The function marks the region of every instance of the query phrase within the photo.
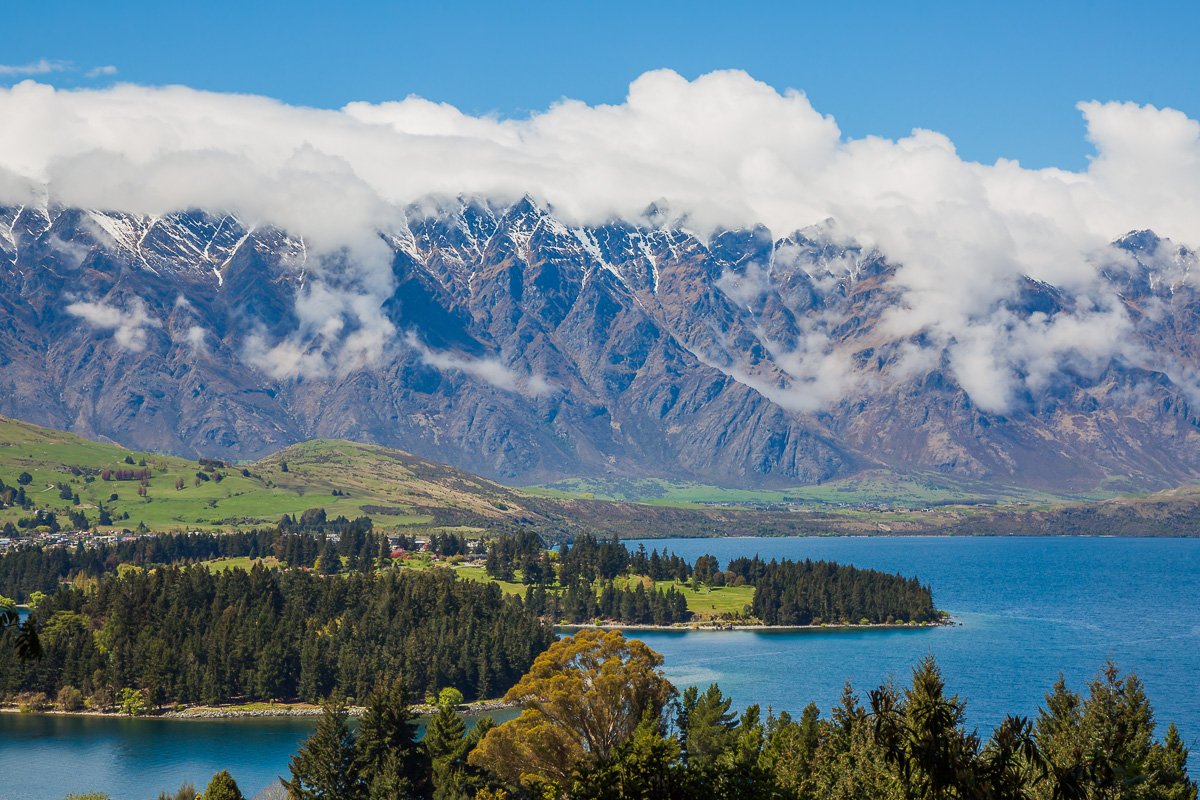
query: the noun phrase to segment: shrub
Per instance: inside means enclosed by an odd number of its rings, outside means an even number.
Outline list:
[[[192,783],[183,783],[175,792],[163,791],[158,795],[158,800],[197,800],[200,796]]]
[[[244,800],[244,797],[234,779],[227,770],[221,770],[215,774],[206,788],[202,796],[204,800]]]
[[[113,694],[110,688],[106,686],[100,686],[89,696],[85,699],[85,707],[90,710],[99,711],[104,711],[112,707],[114,703],[114,699]]]
[[[454,708],[462,704],[464,698],[462,693],[458,689],[451,687],[445,687],[439,693],[437,699],[437,704],[441,707],[449,707]]]
[[[145,713],[149,708],[149,704],[144,690],[129,688],[121,689],[119,708],[121,713],[131,716],[139,716]]]
[[[57,695],[56,701],[59,707],[64,711],[77,711],[83,708],[84,704],[84,700],[82,692],[76,687],[69,685],[65,685],[59,691]]]
[[[16,700],[18,710],[22,713],[30,713],[44,711],[48,709],[51,704],[48,696],[42,692],[24,692],[17,695]]]

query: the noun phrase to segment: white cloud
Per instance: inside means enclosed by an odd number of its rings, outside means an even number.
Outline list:
[[[532,396],[546,395],[555,389],[545,377],[536,373],[523,374],[513,369],[496,357],[480,358],[457,353],[433,350],[419,340],[415,333],[410,332],[405,335],[405,343],[419,352],[422,363],[443,371],[449,370],[462,372],[504,390]]]
[[[591,106],[568,99],[524,120],[478,117],[417,97],[381,104],[354,103],[335,111],[290,106],[268,98],[126,85],[100,90],[61,91],[28,80],[0,93],[0,201],[21,201],[35,185],[63,204],[150,214],[198,206],[232,212],[249,221],[272,223],[304,237],[313,257],[311,302],[302,305],[302,324],[309,335],[326,341],[324,356],[304,341],[257,346],[275,374],[288,364],[319,372],[339,368],[326,358],[371,364],[395,333],[378,308],[393,286],[389,255],[376,233],[403,226],[401,206],[433,196],[472,194],[508,201],[529,193],[572,224],[638,217],[648,204],[666,198],[670,216],[702,234],[718,227],[764,223],[778,236],[830,217],[841,230],[902,266],[895,281],[905,301],[884,320],[888,331],[902,341],[917,335],[948,357],[956,374],[981,406],[1000,411],[1023,389],[1070,360],[1089,364],[1122,347],[1110,334],[1124,313],[1100,297],[1104,311],[1017,326],[1004,309],[1026,274],[1090,297],[1109,241],[1131,229],[1147,228],[1193,246],[1200,244],[1200,124],[1177,111],[1127,103],[1080,103],[1095,155],[1086,171],[1030,170],[1006,159],[990,165],[963,161],[945,135],[922,129],[898,140],[842,137],[835,120],[816,111],[800,91],[778,91],[739,72],[715,72],[690,81],[670,71],[655,71],[635,79],[623,104]],[[821,346],[795,366],[801,376],[827,374]],[[748,275],[725,289],[740,301],[760,276]]]
[[[147,328],[161,328],[161,322],[149,315],[143,301],[139,298],[133,298],[122,308],[102,302],[78,301],[66,306],[67,313],[80,318],[94,328],[113,331],[113,339],[120,348],[131,352],[143,352],[147,343]]]
[[[92,68],[85,73],[85,76],[90,79],[94,79],[100,77],[106,77],[118,74],[118,68],[113,65],[103,65]]]
[[[51,60],[43,58],[36,61],[25,64],[16,65],[0,64],[0,76],[18,76],[22,77],[44,75],[73,69],[71,62],[58,60]]]
[[[727,269],[715,282],[716,286],[739,306],[749,307],[759,300],[769,287],[769,271],[766,267],[755,262],[749,262],[739,273]]]
[[[317,379],[325,377],[329,374],[329,367],[325,357],[318,347],[295,340],[286,340],[272,345],[261,332],[255,332],[248,336],[243,348],[242,357],[244,361],[276,380],[290,379],[298,376]]]
[[[191,350],[195,353],[203,353],[207,352],[207,333],[206,329],[198,325],[192,325],[186,331],[185,338]]]

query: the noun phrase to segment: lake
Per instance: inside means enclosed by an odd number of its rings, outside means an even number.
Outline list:
[[[691,539],[645,541],[647,548],[665,547],[691,560],[708,552],[724,563],[737,555],[828,559],[920,577],[932,586],[936,605],[952,613],[958,625],[934,629],[797,632],[641,632],[636,635],[664,654],[666,674],[680,686],[718,681],[740,706],[753,703],[796,712],[812,700],[825,710],[835,703],[847,678],[863,693],[891,677],[904,684],[915,661],[930,653],[938,659],[951,689],[968,698],[969,721],[985,730],[1008,713],[1032,714],[1060,672],[1078,690],[1111,659],[1142,676],[1160,722],[1176,721],[1193,750],[1191,770],[1200,772],[1200,661],[1200,539],[839,537],[835,538]],[[152,797],[189,779],[201,788],[215,770],[229,768],[249,798],[287,770],[288,759],[311,728],[311,719],[199,721],[24,716],[0,714],[0,800],[61,800],[69,791],[106,790],[117,800]]]
[[[724,564],[737,555],[757,553],[765,558],[828,559],[919,577],[932,587],[936,606],[950,612],[958,625],[933,629],[869,631],[641,633],[637,635],[665,656],[666,673],[679,685],[717,683],[741,705],[755,702],[794,712],[811,700],[827,711],[837,700],[847,678],[863,694],[891,677],[903,685],[916,661],[930,653],[936,657],[951,690],[967,697],[970,722],[987,730],[1009,713],[1032,715],[1061,671],[1071,688],[1080,689],[1111,660],[1143,677],[1159,721],[1176,721],[1189,744],[1200,741],[1200,539],[1035,538],[1031,537],[957,538],[898,537],[866,538],[647,540],[646,547],[665,546],[690,560],[709,552]]]

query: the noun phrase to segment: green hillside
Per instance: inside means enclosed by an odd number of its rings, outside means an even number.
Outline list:
[[[589,499],[640,503],[679,508],[720,505],[760,507],[809,505],[830,506],[875,504],[908,507],[953,504],[1030,502],[1052,502],[1061,500],[1098,499],[1112,495],[1075,496],[1055,495],[1033,490],[954,479],[943,475],[925,473],[899,474],[881,470],[869,470],[848,477],[819,484],[783,489],[740,489],[689,482],[654,479],[604,478],[596,479],[576,478],[523,488],[525,492],[538,496],[559,499]]]
[[[1095,498],[1059,498],[976,484],[957,484],[936,476],[897,477],[869,472],[826,484],[780,491],[735,489],[648,479],[565,480],[549,486],[513,489],[460,470],[388,448],[339,440],[315,440],[295,445],[255,463],[215,466],[188,459],[134,451],[0,416],[0,481],[15,490],[22,472],[31,477],[24,490],[34,509],[52,510],[65,528],[68,513],[82,511],[90,525],[98,520],[101,503],[113,519],[110,529],[207,530],[272,524],[282,516],[322,506],[329,516],[371,516],[377,528],[396,530],[452,529],[471,535],[493,527],[529,526],[551,539],[567,539],[580,532],[620,537],[930,534],[1012,534],[1197,535],[1200,531],[1200,487],[1185,487],[1147,495],[1128,495],[1097,502]],[[12,506],[0,508],[0,524],[31,518],[34,511]],[[141,471],[146,470],[145,496],[139,495]]]
[[[22,471],[33,478],[24,489],[34,506],[61,514],[81,510],[94,522],[102,504],[112,516],[115,528],[135,528],[142,522],[151,530],[207,529],[249,526],[277,521],[281,515],[320,506],[330,515],[371,516],[380,528],[402,528],[418,525],[450,525],[468,528],[530,514],[514,491],[471,474],[386,448],[335,440],[316,440],[292,446],[257,463],[211,467],[192,460],[129,450],[0,416],[0,480],[14,488]],[[30,516],[31,512],[19,508],[0,508],[0,524]],[[139,495],[140,477],[116,481],[119,471],[137,474],[147,470],[145,497]],[[78,505],[60,496],[64,485],[80,499]]]

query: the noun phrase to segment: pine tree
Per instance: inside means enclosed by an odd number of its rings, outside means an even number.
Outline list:
[[[320,569],[320,573],[328,575],[338,573],[341,568],[341,561],[336,547],[331,542],[327,541],[322,549],[319,562]]]
[[[454,758],[460,751],[466,732],[465,722],[450,703],[442,703],[428,724],[423,743],[430,758],[435,761]]]
[[[336,696],[325,703],[315,731],[292,759],[290,765],[292,779],[285,782],[290,800],[357,800],[365,795],[355,765],[355,739],[349,727],[347,706],[342,698]]]
[[[723,695],[716,684],[711,684],[703,694],[692,692],[685,695],[686,726],[684,740],[686,759],[689,767],[702,772],[713,764],[720,755],[731,745],[736,715],[730,711],[732,699]]]
[[[386,567],[390,562],[391,552],[389,546],[389,541],[387,536],[380,536],[380,546],[378,556],[378,564],[380,568]]]
[[[365,712],[360,722],[356,750],[358,772],[370,787],[370,797],[404,798],[425,796],[428,788],[428,764],[424,753],[417,741],[418,730],[410,711],[406,687],[402,679],[398,678],[389,685],[377,688],[368,698]]]
[[[466,739],[466,729],[465,722],[455,709],[453,702],[448,702],[444,691],[438,710],[428,724],[423,744],[431,763],[435,799],[456,797],[464,781],[464,768],[469,744]]]
[[[904,692],[903,700],[899,702],[890,687],[870,693],[877,740],[889,760],[901,769],[906,791],[912,796],[925,796],[937,800],[953,796],[963,785],[971,782],[979,749],[978,735],[964,731],[965,703],[955,695],[947,698],[943,679],[933,656],[927,656],[914,668],[912,686]]]
[[[1168,727],[1163,743],[1154,745],[1150,758],[1150,771],[1156,791],[1153,796],[1158,800],[1198,800],[1197,783],[1189,778],[1187,771],[1188,749],[1185,745],[1176,726],[1172,723]]]

